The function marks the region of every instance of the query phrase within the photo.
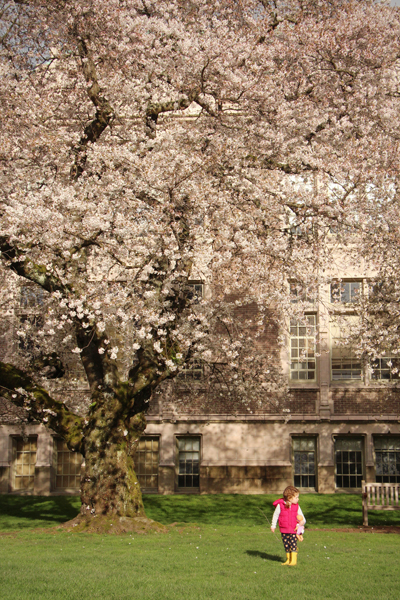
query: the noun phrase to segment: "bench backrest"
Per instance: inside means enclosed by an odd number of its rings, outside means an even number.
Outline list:
[[[362,482],[363,496],[363,504],[366,503],[367,508],[370,509],[393,510],[400,509],[399,499],[400,493],[400,483],[393,484],[387,483],[368,483]]]

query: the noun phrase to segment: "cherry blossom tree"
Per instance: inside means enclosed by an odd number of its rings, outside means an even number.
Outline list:
[[[132,458],[154,391],[193,360],[226,365],[227,391],[247,401],[278,397],[284,385],[275,355],[256,342],[272,313],[283,327],[291,317],[301,318],[303,302],[291,303],[288,280],[313,294],[337,243],[346,248],[348,231],[372,230],[380,207],[371,203],[367,188],[379,190],[380,198],[389,197],[391,174],[397,173],[397,73],[399,22],[396,10],[368,0],[250,0],[234,1],[126,0],[1,0],[1,189],[0,242],[3,310],[18,307],[21,282],[28,281],[41,290],[41,321],[21,323],[16,333],[20,341],[0,362],[1,395],[24,409],[30,420],[43,422],[85,456],[85,473],[82,482],[82,517],[109,515],[132,517],[144,514]],[[55,379],[65,376],[61,350],[82,363],[89,391],[87,405],[74,409],[53,393]],[[234,318],[239,305],[257,304],[256,316],[249,325]],[[203,281],[208,292],[199,299],[190,287],[193,281]]]

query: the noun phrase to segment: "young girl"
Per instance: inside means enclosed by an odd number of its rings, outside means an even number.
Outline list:
[[[297,563],[297,543],[296,530],[298,526],[303,526],[306,521],[302,512],[298,504],[299,496],[299,490],[292,486],[287,486],[283,493],[283,497],[272,504],[276,507],[272,520],[271,529],[274,533],[278,521],[282,539],[286,553],[286,560],[283,565],[295,566]],[[301,520],[296,519],[299,514]]]

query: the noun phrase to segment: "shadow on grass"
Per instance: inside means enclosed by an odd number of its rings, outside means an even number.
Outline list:
[[[51,526],[68,521],[76,516],[80,508],[80,501],[79,497],[71,496],[60,496],[54,497],[30,496],[0,495],[0,530],[4,531],[16,529],[38,527],[44,527]]]
[[[152,518],[164,524],[176,522],[222,525],[267,525],[266,520],[260,509],[265,510],[272,508],[272,503],[276,496],[257,496],[234,494],[218,494],[214,495],[162,496],[144,495],[144,502],[147,515]]]
[[[257,557],[262,558],[260,559],[276,562],[282,562],[282,556],[274,555],[263,552],[258,551],[246,550],[246,554],[250,556]]]
[[[273,511],[272,503],[279,495],[269,495],[214,494],[216,495],[170,495],[166,496],[144,495],[144,502],[147,516],[166,525],[176,522],[219,525],[262,526],[270,527]],[[300,494],[300,505],[307,519],[306,527],[315,528],[331,528],[358,527],[362,526],[362,501],[361,494]],[[389,525],[400,526],[400,511],[370,511],[369,516],[369,523],[372,527]]]
[[[217,495],[170,495],[164,496],[144,495],[145,510],[148,517],[165,525],[176,523],[219,526],[264,527],[269,530],[273,512],[272,502],[277,499],[278,495],[215,494]],[[0,495],[0,531],[54,526],[70,520],[78,514],[80,507],[80,499],[76,496],[55,496],[51,497]],[[361,494],[300,494],[300,504],[307,520],[307,528],[349,528],[362,526],[362,509]],[[386,526],[400,526],[400,511],[370,511],[368,524],[372,527]]]

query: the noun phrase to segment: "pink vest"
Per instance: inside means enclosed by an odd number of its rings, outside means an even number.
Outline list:
[[[273,507],[274,506],[280,505],[280,513],[278,521],[279,527],[281,533],[296,533],[295,526],[296,528],[297,522],[298,504],[291,504],[288,509],[285,504],[285,500],[282,498],[273,503]]]

